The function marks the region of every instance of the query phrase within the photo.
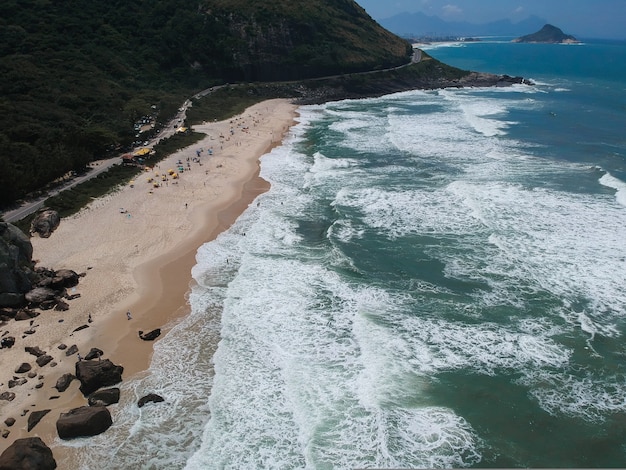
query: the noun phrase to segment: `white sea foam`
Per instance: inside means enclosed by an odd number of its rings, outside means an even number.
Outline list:
[[[262,158],[261,174],[272,186],[229,230],[199,250],[193,274],[199,284],[189,298],[194,312],[169,335],[154,359],[152,377],[125,385],[133,398],[148,389],[163,394],[169,404],[153,414],[132,412],[132,400],[120,407],[125,415],[113,461],[149,467],[144,448],[174,467],[185,465],[190,469],[236,468],[460,467],[480,464],[485,445],[472,425],[453,409],[442,406],[430,394],[439,374],[459,372],[490,376],[513,375],[540,407],[553,414],[600,420],[608,413],[625,411],[624,383],[614,376],[607,384],[584,372],[574,375],[579,336],[588,342],[590,357],[599,338],[620,336],[619,323],[626,313],[625,270],[620,255],[626,235],[626,214],[610,195],[568,192],[551,182],[554,174],[568,176],[587,175],[581,166],[532,156],[532,148],[510,139],[507,115],[515,107],[533,110],[542,104],[517,96],[518,92],[458,91],[407,92],[382,98],[304,107],[287,143]],[[394,247],[420,239],[420,255],[440,263],[442,278],[402,279],[399,286],[376,279],[349,250],[370,249],[371,236]],[[385,164],[368,166],[368,152],[379,153]],[[305,228],[307,222],[321,228],[313,244]],[[606,178],[601,183],[619,191],[623,183]],[[174,378],[190,373],[186,391]],[[319,125],[330,130],[310,137],[308,130]],[[220,343],[214,356],[207,345],[219,338]],[[97,456],[107,448],[96,438]],[[174,424],[172,416],[194,416]],[[454,282],[470,286],[457,292]]]
[[[623,206],[626,206],[626,183],[623,181],[613,176],[608,172],[607,172],[600,178],[599,182],[604,186],[609,187],[616,190],[616,198],[617,202]]]

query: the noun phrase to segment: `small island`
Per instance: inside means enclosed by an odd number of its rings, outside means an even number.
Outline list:
[[[572,44],[581,43],[574,36],[566,35],[560,28],[546,23],[540,31],[514,39],[512,42],[519,43],[539,43],[562,44]]]

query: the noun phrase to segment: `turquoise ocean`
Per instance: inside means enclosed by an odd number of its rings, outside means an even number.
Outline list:
[[[157,343],[150,371],[123,384],[121,403],[113,408],[115,426],[95,439],[71,441],[82,468],[300,469],[502,467],[626,467],[626,44],[595,41],[574,45],[519,44],[488,39],[475,43],[451,44],[426,50],[437,59],[467,69],[524,76],[536,82],[534,86],[413,91],[381,97],[300,107],[298,121],[282,145],[262,158],[261,175],[272,184],[229,230],[199,249],[193,275],[196,283],[188,299],[193,311]],[[137,409],[136,398],[152,391],[167,401]]]

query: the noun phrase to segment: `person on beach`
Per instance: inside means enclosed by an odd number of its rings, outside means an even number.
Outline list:
[[[130,311],[127,311],[126,315],[128,320],[131,320],[132,316],[131,318],[131,314]]]

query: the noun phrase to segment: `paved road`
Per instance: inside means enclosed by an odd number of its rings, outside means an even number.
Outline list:
[[[90,163],[88,172],[82,175],[73,178],[66,183],[48,192],[47,194],[36,199],[27,201],[17,208],[2,213],[3,220],[10,223],[13,223],[22,219],[42,208],[47,197],[57,196],[60,192],[71,188],[99,175],[108,170],[113,166],[121,163],[121,156],[119,155],[111,158],[97,161]],[[186,111],[191,102],[186,100],[175,117],[163,127],[159,135],[149,141],[147,147],[151,148],[161,140],[169,137],[175,133],[179,121],[184,122],[186,115]]]
[[[18,208],[13,210],[7,211],[2,214],[3,218],[6,222],[12,223],[22,219],[35,212],[41,208],[48,197],[55,196],[61,192],[95,177],[101,173],[108,170],[112,166],[120,163],[120,155],[109,159],[94,162],[89,165],[92,169],[85,174],[72,179],[67,183],[51,191],[46,195],[34,200],[28,201],[23,204]],[[175,133],[178,122],[184,122],[186,115],[186,111],[191,104],[191,100],[186,100],[180,108],[176,116],[162,128],[160,134],[149,142],[146,147],[152,148],[157,143],[161,140],[169,137]],[[420,62],[422,58],[422,54],[419,49],[415,49],[410,62],[400,66],[391,68],[385,70],[393,70],[402,68],[412,64]],[[197,99],[204,96],[220,88],[231,86],[230,84],[226,84],[209,88],[202,91],[192,97]],[[351,75],[378,73],[382,71],[378,71],[369,71],[352,74]],[[313,80],[322,80],[333,77],[321,77]]]

